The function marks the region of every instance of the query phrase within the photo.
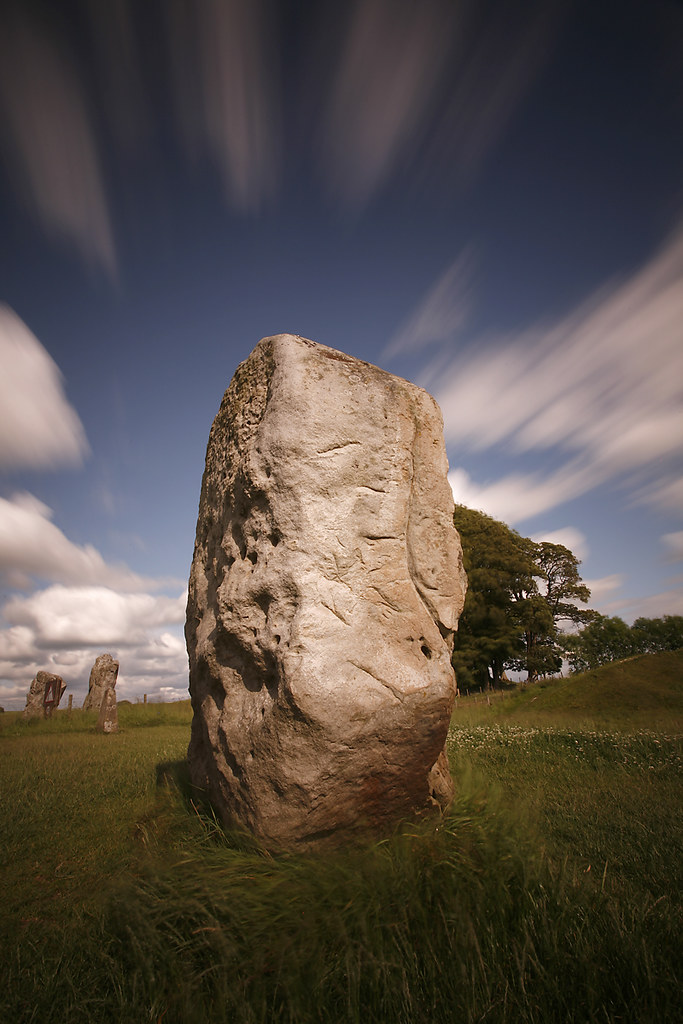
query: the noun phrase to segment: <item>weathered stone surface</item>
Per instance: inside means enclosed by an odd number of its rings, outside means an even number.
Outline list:
[[[118,731],[117,697],[114,687],[108,687],[104,692],[100,708],[96,729],[99,732],[108,733],[114,733]]]
[[[91,670],[89,681],[89,689],[83,704],[83,709],[99,710],[106,690],[115,687],[119,668],[119,662],[113,659],[109,653],[98,656]]]
[[[226,821],[246,826],[271,846],[311,846],[339,833],[382,828],[429,805],[448,802],[453,789],[443,750],[456,687],[449,657],[466,586],[459,538],[455,530],[440,410],[426,391],[364,362],[294,335],[264,338],[236,372],[212,427],[207,451],[189,590],[186,629],[194,717],[188,758],[194,784],[205,787]]]
[[[58,706],[67,685],[59,675],[40,670],[32,681],[27,696],[26,705],[22,713],[23,717],[31,717],[38,716],[49,717]]]

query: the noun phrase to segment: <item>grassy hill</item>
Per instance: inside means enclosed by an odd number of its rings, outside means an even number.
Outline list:
[[[454,722],[474,723],[498,719],[530,725],[566,727],[579,726],[590,728],[635,731],[643,729],[677,734],[683,732],[683,650],[639,656],[603,666],[599,669],[557,680],[548,680],[493,696],[487,700],[486,696],[460,698],[454,716]]]

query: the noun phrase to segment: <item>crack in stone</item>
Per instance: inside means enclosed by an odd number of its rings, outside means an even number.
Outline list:
[[[348,447],[353,446],[361,447],[361,442],[355,441],[349,441],[342,444],[329,447],[331,448],[324,449],[316,453],[320,456],[326,457],[334,454]]]
[[[346,625],[349,626],[350,624],[338,611],[324,601],[321,601],[321,605],[328,610],[333,614],[341,621]]]
[[[401,607],[394,602],[392,602],[377,586],[373,585],[368,589],[375,591],[378,595],[383,603],[392,609],[393,611],[400,612],[402,611]]]
[[[349,659],[349,663],[364,673],[368,675],[374,680],[379,683],[391,692],[395,699],[402,703],[404,700],[404,695],[394,686],[375,674],[374,672],[355,661]]]

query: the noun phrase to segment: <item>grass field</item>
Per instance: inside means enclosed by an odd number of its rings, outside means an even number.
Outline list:
[[[449,749],[459,792],[447,818],[403,826],[390,838],[320,856],[269,857],[246,836],[224,833],[188,783],[185,759],[190,719],[189,704],[119,706],[120,734],[96,735],[93,715],[59,712],[51,722],[21,722],[18,714],[0,717],[1,970],[0,1019],[15,1022],[166,1022],[416,1022],[681,1021],[683,773],[683,652],[641,658],[490,701],[459,700],[449,735]]]

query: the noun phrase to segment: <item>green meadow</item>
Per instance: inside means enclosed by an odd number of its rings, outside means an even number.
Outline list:
[[[189,704],[119,705],[119,734],[96,735],[93,715],[60,710],[51,721],[23,722],[18,714],[0,715],[1,1020],[20,1024],[240,1022],[560,1022],[673,1022],[682,1020],[681,983],[683,856],[683,652],[630,659],[581,676],[522,688],[494,697],[460,698],[449,730],[449,750],[458,793],[447,816],[405,823],[381,840],[342,847],[335,854],[269,856],[247,835],[225,832],[189,782],[185,760],[191,716]]]

